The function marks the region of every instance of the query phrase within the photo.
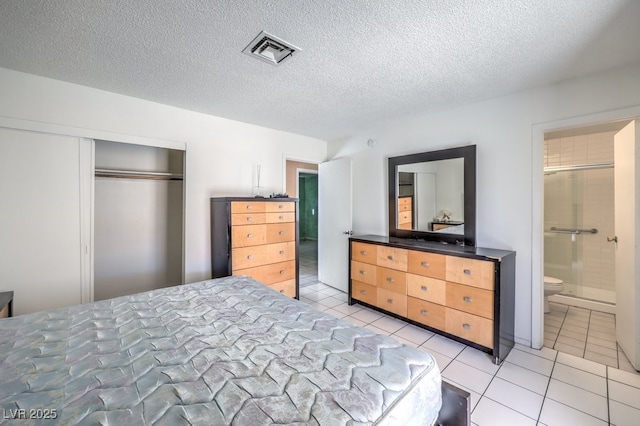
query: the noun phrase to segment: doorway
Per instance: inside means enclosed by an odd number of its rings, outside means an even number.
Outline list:
[[[544,345],[562,352],[631,372],[636,371],[618,342],[620,335],[616,321],[616,301],[627,296],[616,282],[616,260],[618,253],[615,237],[617,230],[615,212],[619,205],[614,196],[616,186],[620,185],[614,160],[614,151],[618,149],[618,133],[631,122],[626,120],[548,132],[544,133],[544,150],[543,161],[544,173],[543,192],[544,196],[543,233],[543,273],[545,282],[562,283],[559,294],[547,295],[549,311],[544,313]]]

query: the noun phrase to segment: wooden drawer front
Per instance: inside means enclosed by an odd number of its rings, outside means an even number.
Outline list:
[[[295,241],[296,237],[295,232],[295,223],[284,223],[282,224],[270,224],[266,225],[266,239],[268,244],[279,242],[291,241]]]
[[[448,307],[474,314],[490,319],[494,319],[494,295],[493,291],[486,290],[475,287],[467,286],[459,284],[447,282],[446,291],[446,305]]]
[[[406,317],[407,315],[407,295],[401,294],[391,291],[386,290],[382,288],[377,288],[377,301],[376,306],[380,308],[399,315]]]
[[[377,252],[378,246],[370,244],[356,242],[352,242],[352,251],[351,255],[352,259],[358,261],[372,264],[376,264],[377,258]]]
[[[262,224],[266,223],[266,217],[265,213],[248,213],[244,214],[231,214],[231,222],[232,226],[247,225],[258,224]]]
[[[446,256],[446,280],[489,290],[494,290],[494,266],[493,262],[450,256]]]
[[[363,302],[373,305],[377,305],[377,291],[378,289],[374,286],[361,282],[353,280],[352,283],[352,297]]]
[[[238,270],[234,271],[233,275],[246,275],[262,283],[269,285],[284,281],[293,280],[295,281],[295,261],[288,261],[268,265]]]
[[[444,280],[446,275],[446,256],[438,254],[416,251],[408,251],[408,272],[415,274],[421,275]]]
[[[412,221],[412,213],[413,212],[409,211],[398,212],[398,223],[401,224],[411,223]]]
[[[268,287],[274,290],[284,294],[290,297],[296,297],[295,290],[295,286],[296,282],[294,278],[293,280],[289,280],[268,285]]]
[[[232,226],[232,248],[243,247],[266,244],[267,240],[266,225],[246,225],[242,226]]]
[[[242,213],[262,213],[266,211],[266,202],[262,201],[231,201],[231,214]]]
[[[266,212],[295,212],[295,202],[265,202],[266,206]]]
[[[10,306],[6,305],[1,309],[0,310],[0,318],[7,318],[9,314],[9,310],[8,309],[9,307]]]
[[[411,206],[412,204],[412,197],[402,197],[398,198],[398,206]]]
[[[232,249],[232,267],[233,271],[246,268],[291,260],[295,259],[295,241],[258,246],[246,247]]]
[[[406,295],[407,293],[407,280],[405,272],[378,266],[376,270],[376,282],[378,287],[401,294]]]
[[[281,212],[277,213],[266,213],[266,223],[278,223],[295,222],[295,212]]]
[[[412,320],[441,330],[445,330],[445,315],[446,309],[444,306],[412,297],[408,297],[407,310],[408,308],[408,318]]]
[[[445,305],[446,301],[446,284],[444,281],[428,277],[407,273],[407,294],[413,297],[442,305]]]
[[[409,223],[402,223],[398,224],[398,229],[405,229],[410,230],[412,229],[412,225],[410,221]]]
[[[474,342],[489,348],[493,348],[493,321],[488,319],[446,307],[445,323],[445,331],[449,333]]]
[[[377,265],[402,271],[407,271],[407,254],[408,250],[390,247],[382,246],[378,246],[377,255]]]
[[[351,279],[365,283],[371,285],[377,285],[376,276],[376,272],[377,266],[369,264],[355,261],[351,261]]]

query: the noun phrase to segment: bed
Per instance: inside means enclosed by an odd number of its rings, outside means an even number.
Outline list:
[[[55,424],[152,424],[163,425],[196,424],[214,425],[319,424],[429,425],[435,423],[442,402],[440,373],[432,357],[427,353],[316,310],[303,303],[280,294],[246,277],[233,276],[60,309],[47,311],[0,320],[0,409],[4,415],[0,423],[16,418],[27,419],[20,424]]]

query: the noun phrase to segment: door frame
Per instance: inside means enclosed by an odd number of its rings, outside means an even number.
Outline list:
[[[531,233],[531,334],[531,348],[540,349],[544,346],[544,289],[543,283],[544,271],[544,171],[544,134],[548,132],[570,129],[615,121],[635,119],[640,116],[640,105],[632,107],[540,123],[532,125],[531,156],[531,205],[532,210]]]

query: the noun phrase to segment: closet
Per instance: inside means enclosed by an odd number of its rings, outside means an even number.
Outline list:
[[[183,210],[184,188],[183,183],[184,151],[140,145],[95,140],[94,220],[94,300],[102,300],[183,283]]]

